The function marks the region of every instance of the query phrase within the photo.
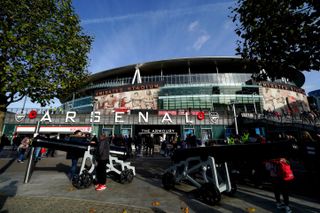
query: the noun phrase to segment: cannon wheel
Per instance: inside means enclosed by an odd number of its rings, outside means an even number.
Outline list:
[[[80,176],[83,178],[81,178],[82,180],[82,184],[84,188],[88,188],[92,183],[93,182],[93,178],[92,174],[89,173],[88,170],[84,170]]]
[[[231,185],[231,191],[229,192],[225,192],[225,194],[229,196],[233,196],[237,191],[237,184],[232,182]]]
[[[72,184],[75,188],[80,189],[83,187],[82,180],[81,176],[79,175],[74,175],[72,178]]]
[[[131,169],[127,170],[126,182],[127,181],[129,183],[131,183],[134,177],[133,171],[134,170]]]
[[[75,188],[80,189],[87,188],[91,185],[93,181],[93,177],[92,174],[91,174],[86,170],[85,170],[79,175],[75,175],[72,179],[72,184]]]
[[[127,181],[127,176],[126,178],[127,174],[126,170],[122,170],[124,171],[121,171],[119,179],[120,183],[123,184]]]
[[[221,194],[218,188],[212,183],[206,183],[202,185],[200,189],[200,196],[204,203],[208,204],[209,205],[215,205],[220,202],[221,198]]]
[[[170,189],[174,188],[175,184],[175,179],[174,175],[170,172],[165,172],[167,173],[163,174],[162,179],[162,183],[164,187],[166,190],[170,190]]]
[[[119,182],[123,184],[126,183],[131,183],[134,177],[133,172],[133,170],[132,169],[128,169],[126,168],[125,170],[121,171],[119,179]]]

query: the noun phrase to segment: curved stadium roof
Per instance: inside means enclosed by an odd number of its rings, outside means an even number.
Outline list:
[[[234,56],[232,57],[219,57],[205,56],[207,57],[202,57],[182,58],[163,60],[130,65],[112,69],[96,73],[90,76],[89,82],[98,82],[103,80],[106,78],[112,78],[133,77],[136,67],[139,66],[140,73],[142,76],[155,75],[160,75],[162,71],[162,75],[179,74],[185,74],[189,73],[189,68],[191,73],[210,73],[218,71],[220,73],[252,73],[258,69],[258,68],[250,64],[239,57]]]
[[[156,61],[142,63],[129,65],[108,70],[93,74],[89,78],[89,83],[98,83],[103,81],[107,78],[113,79],[114,78],[133,77],[136,67],[139,66],[140,73],[142,76],[157,75],[161,75],[182,74],[188,74],[190,69],[191,74],[200,73],[211,73],[215,72],[224,73],[252,73],[260,71],[257,66],[242,58],[237,56],[200,56],[198,57],[193,57],[179,58]],[[292,73],[292,78],[295,84],[299,87],[303,86],[305,79],[304,74],[300,72]]]
[[[129,65],[107,70],[93,74],[89,78],[87,83],[91,84],[100,83],[104,82],[107,79],[116,79],[129,77],[133,77],[137,66],[139,67],[140,72],[141,76],[145,76],[181,74],[188,74],[190,69],[190,74],[203,73],[252,73],[260,71],[257,66],[242,58],[237,56],[200,56],[198,57],[193,57],[179,58],[156,61],[134,64]],[[300,87],[304,84],[305,80],[303,73],[297,72],[292,74],[292,78],[295,84]],[[62,102],[71,99],[71,95],[67,97],[60,98]],[[80,89],[81,93],[87,91],[88,93],[92,89],[87,90],[84,88]]]

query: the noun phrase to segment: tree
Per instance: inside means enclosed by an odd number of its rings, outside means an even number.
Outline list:
[[[262,0],[258,1],[248,0],[238,0],[236,7],[232,9],[232,14],[233,20],[236,24],[235,32],[240,38],[237,42],[238,46],[236,50],[244,59],[248,59],[257,64],[261,69],[265,69],[269,77],[273,79],[283,77],[290,78],[294,72],[303,71],[319,70],[320,66],[320,0]]]
[[[30,97],[32,102],[40,103],[43,106],[49,104],[54,97],[62,97],[79,87],[89,74],[87,70],[87,55],[90,49],[92,38],[83,34],[78,16],[76,15],[72,6],[71,0],[1,0],[0,5],[0,112],[3,117],[9,104],[20,100],[26,96]],[[0,118],[0,131],[2,128],[3,122],[3,118]]]

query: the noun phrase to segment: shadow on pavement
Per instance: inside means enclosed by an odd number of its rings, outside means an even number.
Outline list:
[[[68,165],[61,163],[59,163],[54,166],[56,167],[52,166],[37,166],[33,169],[36,171],[54,171],[63,172],[67,174],[68,170],[70,169],[70,165]]]
[[[161,209],[157,207],[153,207],[151,208],[153,212],[158,213],[167,213]]]
[[[5,164],[0,170],[0,174],[2,174],[14,163],[16,159],[14,158],[13,158]]]
[[[34,169],[34,171],[57,171],[63,173],[68,177],[68,173],[70,169],[70,165],[68,165],[61,163],[59,163],[54,166],[37,166],[39,167],[35,166]]]
[[[277,212],[275,202],[273,197],[266,194],[259,194],[256,190],[252,191],[241,188],[241,189],[237,191],[235,195],[240,199],[259,207],[266,210],[266,211],[273,212]]]
[[[6,202],[9,197],[13,197],[15,196],[17,191],[17,187],[18,181],[11,181],[8,185],[1,188],[0,191],[5,191],[8,196],[6,196],[0,195],[0,211],[1,209],[0,213],[6,213],[9,211],[7,210],[3,210],[3,208]]]
[[[243,188],[241,188],[241,190],[236,193],[241,199],[247,201],[245,202],[251,203],[262,208],[271,212],[281,212],[280,210],[276,211],[275,199],[273,196],[267,195],[261,191],[256,191],[247,190]],[[289,204],[292,208],[293,212],[306,212],[304,213],[313,212],[319,212],[319,209],[308,205],[304,205],[300,203],[295,202],[294,199],[290,199],[290,204]],[[274,206],[274,208],[271,207]]]
[[[136,168],[136,173],[145,181],[152,185],[160,188],[164,190],[162,186],[162,175],[165,171],[171,164],[171,160],[166,158],[161,158],[144,157],[140,158],[136,158],[133,164]],[[166,191],[172,194],[179,197],[180,200],[184,202],[187,207],[194,212],[208,213],[211,212],[221,212],[216,210],[209,206],[197,200],[195,196],[195,190],[188,191],[182,190],[177,187],[173,189],[168,191]],[[233,212],[239,212],[239,209],[231,206],[227,207]],[[158,207],[153,207],[152,210],[155,212],[165,212]],[[181,208],[185,208],[182,203]],[[134,178],[139,178],[138,176]]]

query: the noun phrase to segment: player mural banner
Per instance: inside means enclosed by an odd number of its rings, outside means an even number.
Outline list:
[[[289,112],[294,114],[298,114],[303,111],[310,111],[309,107],[307,97],[304,93],[302,93],[295,91],[283,89],[271,88],[266,87],[262,87],[261,92],[263,96],[263,105],[264,110],[271,111],[276,111],[282,113],[287,113]]]
[[[143,85],[132,85],[124,87],[115,88],[96,92],[96,98],[97,102],[95,106],[95,111],[99,111],[103,114],[109,115],[117,111],[126,112],[129,110],[136,109],[157,110],[157,105],[158,95],[160,87],[160,84],[145,84]]]

